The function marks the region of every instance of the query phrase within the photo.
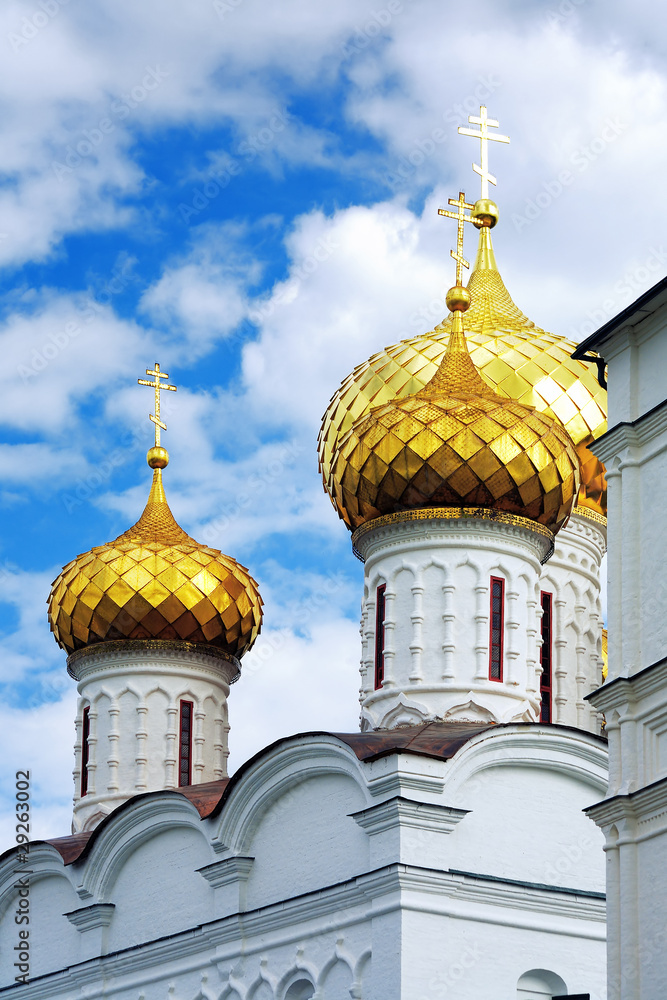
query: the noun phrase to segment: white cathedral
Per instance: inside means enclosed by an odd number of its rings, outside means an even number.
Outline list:
[[[667,869],[667,838],[644,841],[636,829],[642,808],[661,815],[655,790],[639,803],[637,790],[667,775],[667,717],[657,680],[627,681],[645,662],[649,646],[621,631],[622,603],[644,577],[640,557],[650,536],[654,564],[667,551],[647,520],[626,545],[617,522],[613,558],[609,681],[605,685],[599,575],[606,544],[606,471],[590,447],[606,430],[605,366],[594,337],[584,350],[537,327],[514,304],[497,269],[490,235],[499,213],[488,197],[487,118],[481,111],[483,197],[473,205],[450,198],[458,224],[457,281],[446,297],[450,315],[435,330],[388,348],[355,369],[334,395],[323,420],[318,449],[325,485],[365,567],[361,628],[360,732],[287,735],[227,777],[229,685],[242,677],[240,661],[260,632],[262,602],[253,578],[234,559],[193,540],[174,522],[161,481],[169,457],[159,443],[161,371],[148,370],[156,396],[156,445],[147,455],[154,475],[146,508],[136,524],[115,540],[76,557],[52,584],[48,619],[80,693],[76,726],[73,834],[0,856],[0,1000],[310,1000],[543,1000],[568,996],[604,1000],[664,1000],[667,988],[639,987],[640,919],[657,926]],[[636,505],[664,468],[667,437],[653,406],[630,483]],[[479,247],[467,289],[461,279],[464,222],[479,229]],[[627,317],[608,368],[638,365],[642,351],[627,339]],[[605,844],[615,896],[607,994]],[[664,330],[656,322],[638,343],[653,345],[647,365],[667,364]],[[607,737],[627,731],[622,760],[608,785]],[[20,939],[18,922],[23,870],[29,870],[29,936]],[[603,439],[610,482],[623,476],[612,432]],[[643,421],[647,403],[628,402],[621,391],[621,422]],[[647,719],[657,735],[644,752],[639,729]],[[644,913],[638,878],[655,887]],[[657,649],[666,637],[664,615],[650,639]],[[655,944],[646,962],[656,971],[662,948]],[[643,486],[643,462],[655,461]],[[666,864],[651,860],[658,844]]]

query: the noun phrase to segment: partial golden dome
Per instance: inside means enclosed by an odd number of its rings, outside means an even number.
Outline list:
[[[467,350],[461,311],[455,312],[449,343],[441,365],[429,383],[414,394],[376,407],[357,419],[333,448],[330,473],[325,485],[340,515],[351,529],[381,515],[422,507],[474,507],[505,511],[532,519],[557,532],[571,512],[579,486],[579,462],[573,441],[556,418],[497,394],[483,381]]]
[[[606,429],[606,391],[599,386],[593,367],[569,357],[576,345],[563,337],[555,336],[535,326],[514,304],[497,269],[488,227],[480,229],[479,249],[468,287],[473,302],[466,316],[466,334],[472,359],[487,384],[499,394],[558,419],[564,426],[577,448],[581,465],[581,487],[577,503],[606,515],[606,486],[603,467],[587,446]],[[372,409],[412,395],[424,387],[434,375],[443,358],[451,330],[450,315],[435,330],[387,348],[356,368],[334,395],[324,417],[319,439],[319,459],[325,485],[330,482],[334,455],[341,447],[353,424]]]
[[[112,542],[98,546],[69,563],[54,582],[49,599],[49,623],[58,643],[69,653],[93,644],[125,639],[171,639],[216,646],[239,658],[252,646],[260,630],[262,617],[262,602],[255,582],[244,567],[218,550],[196,543],[175,521],[165,497],[159,465],[155,470],[147,504],[139,522]]]

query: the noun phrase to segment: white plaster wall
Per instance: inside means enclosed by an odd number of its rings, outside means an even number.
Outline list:
[[[349,815],[365,806],[365,797],[357,784],[349,776],[329,774],[310,775],[306,772],[295,778],[253,823],[254,830],[246,851],[255,860],[249,877],[247,891],[247,905],[249,909],[280,899],[335,883],[367,870],[369,858],[368,839]]]
[[[491,721],[536,720],[539,712],[538,609],[541,568],[540,561],[549,546],[545,539],[525,527],[472,519],[451,520],[434,518],[426,520],[405,520],[379,526],[362,536],[358,545],[365,558],[365,582],[362,615],[362,728],[385,728],[432,719],[457,719]],[[490,577],[499,576],[505,579],[504,681],[489,680]],[[382,688],[374,691],[375,627],[376,591],[385,583],[385,670]]]
[[[29,929],[30,973],[32,977],[56,970],[79,960],[80,941],[78,933],[63,914],[76,908],[80,903],[68,877],[62,873],[45,874],[32,880],[29,888],[30,920]],[[18,896],[13,892],[4,902],[5,909],[0,920],[0,987],[12,984],[18,972],[13,966],[17,958],[13,947],[19,944],[19,931],[27,927],[15,925],[14,918]]]
[[[540,590],[552,593],[552,722],[600,733],[601,716],[584,698],[602,684],[602,669],[601,640],[603,624],[600,591],[601,562],[606,550],[606,526],[603,522],[575,511],[557,536],[554,554],[541,570]]]
[[[214,860],[211,849],[203,833],[198,830],[182,826],[174,829],[154,830],[150,838],[138,845],[123,859],[116,878],[106,886],[104,896],[116,906],[108,935],[108,951],[114,951],[197,925],[213,917],[213,891],[197,870]]]
[[[641,314],[635,318],[635,323],[614,332],[608,341],[602,345],[602,352],[608,363],[608,408],[610,429],[622,421],[632,421],[661,403],[665,397],[664,373],[667,369],[667,346],[664,334],[665,324],[664,317],[665,297],[663,292],[663,301],[660,306],[657,299],[653,304],[654,311],[650,314]]]
[[[561,974],[571,989],[590,990],[594,1000],[605,998],[593,985],[604,969],[603,914],[600,900],[459,875],[449,869],[482,869],[480,874],[534,881],[546,854],[570,841],[557,838],[577,832],[581,802],[602,786],[604,748],[596,738],[551,727],[516,726],[474,738],[450,762],[400,754],[364,765],[332,736],[292,739],[257,761],[237,782],[220,815],[201,822],[193,806],[177,794],[155,794],[129,804],[104,825],[87,857],[66,869],[52,848],[43,848],[45,870],[74,886],[62,899],[57,889],[39,898],[42,939],[55,969],[71,962],[72,951],[63,948],[59,922],[65,910],[116,904],[107,932],[75,930],[65,921],[70,938],[80,934],[82,964],[21,990],[29,1000],[69,1000],[74,994],[123,1000],[285,1000],[291,983],[308,981],[323,1000],[450,1000],[491,996],[515,1000],[517,980],[528,969],[541,967]],[[238,894],[236,907],[221,915],[215,909],[215,895],[227,892],[224,876],[243,851],[250,878],[246,895]],[[563,884],[582,891],[592,859],[569,852],[572,869],[563,874]],[[10,858],[0,866],[0,906],[13,877]],[[370,855],[373,840],[391,853]],[[362,828],[360,814],[377,820]],[[114,952],[108,960],[98,961],[100,952]],[[448,807],[472,808],[465,816]]]
[[[590,993],[592,1000],[602,1000],[606,997],[604,928],[598,923],[591,926],[591,938],[583,939],[578,935],[582,928],[565,916],[556,917],[549,913],[487,904],[481,902],[476,909],[478,919],[474,922],[431,912],[408,911],[404,919],[404,957],[401,999],[409,1000],[517,1000],[517,981],[529,970],[539,968],[556,973],[564,980],[570,993]]]
[[[186,700],[193,702],[192,784],[210,781],[226,777],[227,741],[227,701],[230,680],[236,671],[235,665],[202,652],[182,649],[164,650],[102,646],[75,662],[80,697],[76,722],[74,818],[74,830],[93,829],[104,816],[138,792],[178,787],[179,702]],[[81,799],[80,792],[82,715],[86,706],[90,706],[89,772],[88,793]]]
[[[472,775],[457,791],[451,803],[472,811],[456,828],[449,839],[447,857],[449,866],[467,871],[597,892],[605,892],[604,837],[583,813],[599,792],[597,788],[585,785],[573,775],[535,768],[527,764],[501,764]]]

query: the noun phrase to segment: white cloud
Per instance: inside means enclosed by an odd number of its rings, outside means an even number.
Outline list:
[[[0,732],[11,732],[11,739],[3,748],[0,766],[0,853],[10,848],[16,841],[14,792],[17,771],[29,770],[31,785],[31,839],[43,839],[68,835],[71,829],[71,803],[73,791],[72,771],[74,760],[74,722],[76,711],[76,690],[72,681],[71,686],[60,700],[29,710],[12,710],[0,706]]]
[[[136,324],[119,319],[108,306],[96,304],[88,297],[46,291],[26,294],[20,308],[15,306],[0,326],[0,346],[3,356],[3,366],[0,375],[0,423],[51,437],[73,423],[76,402],[94,393],[118,376],[135,372],[146,352],[146,335]]]
[[[255,647],[244,659],[242,677],[231,689],[229,705],[231,727],[229,768],[231,773],[252,755],[275,740],[298,732],[323,731],[353,732],[358,730],[359,711],[358,700],[360,643],[357,624],[346,618],[313,625],[309,638],[298,638],[289,630],[267,630]]]

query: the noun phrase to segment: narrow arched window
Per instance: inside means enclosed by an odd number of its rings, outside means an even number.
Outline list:
[[[192,740],[193,712],[193,702],[181,700],[180,705],[179,763],[179,786],[186,786],[191,784]]]
[[[81,765],[80,790],[81,798],[87,794],[88,786],[89,750],[90,724],[90,706],[86,706],[83,710],[82,725]]]
[[[384,677],[385,626],[385,600],[386,584],[378,586],[376,593],[375,649],[375,689],[379,689],[382,685]]]
[[[542,642],[540,657],[542,671],[540,684],[541,698],[541,706],[540,721],[550,723],[552,719],[552,648],[553,602],[551,593],[541,592],[542,617],[541,622],[541,634]]]
[[[491,577],[490,588],[490,648],[489,679],[496,681],[502,681],[503,677],[504,627],[505,582],[503,578]]]

